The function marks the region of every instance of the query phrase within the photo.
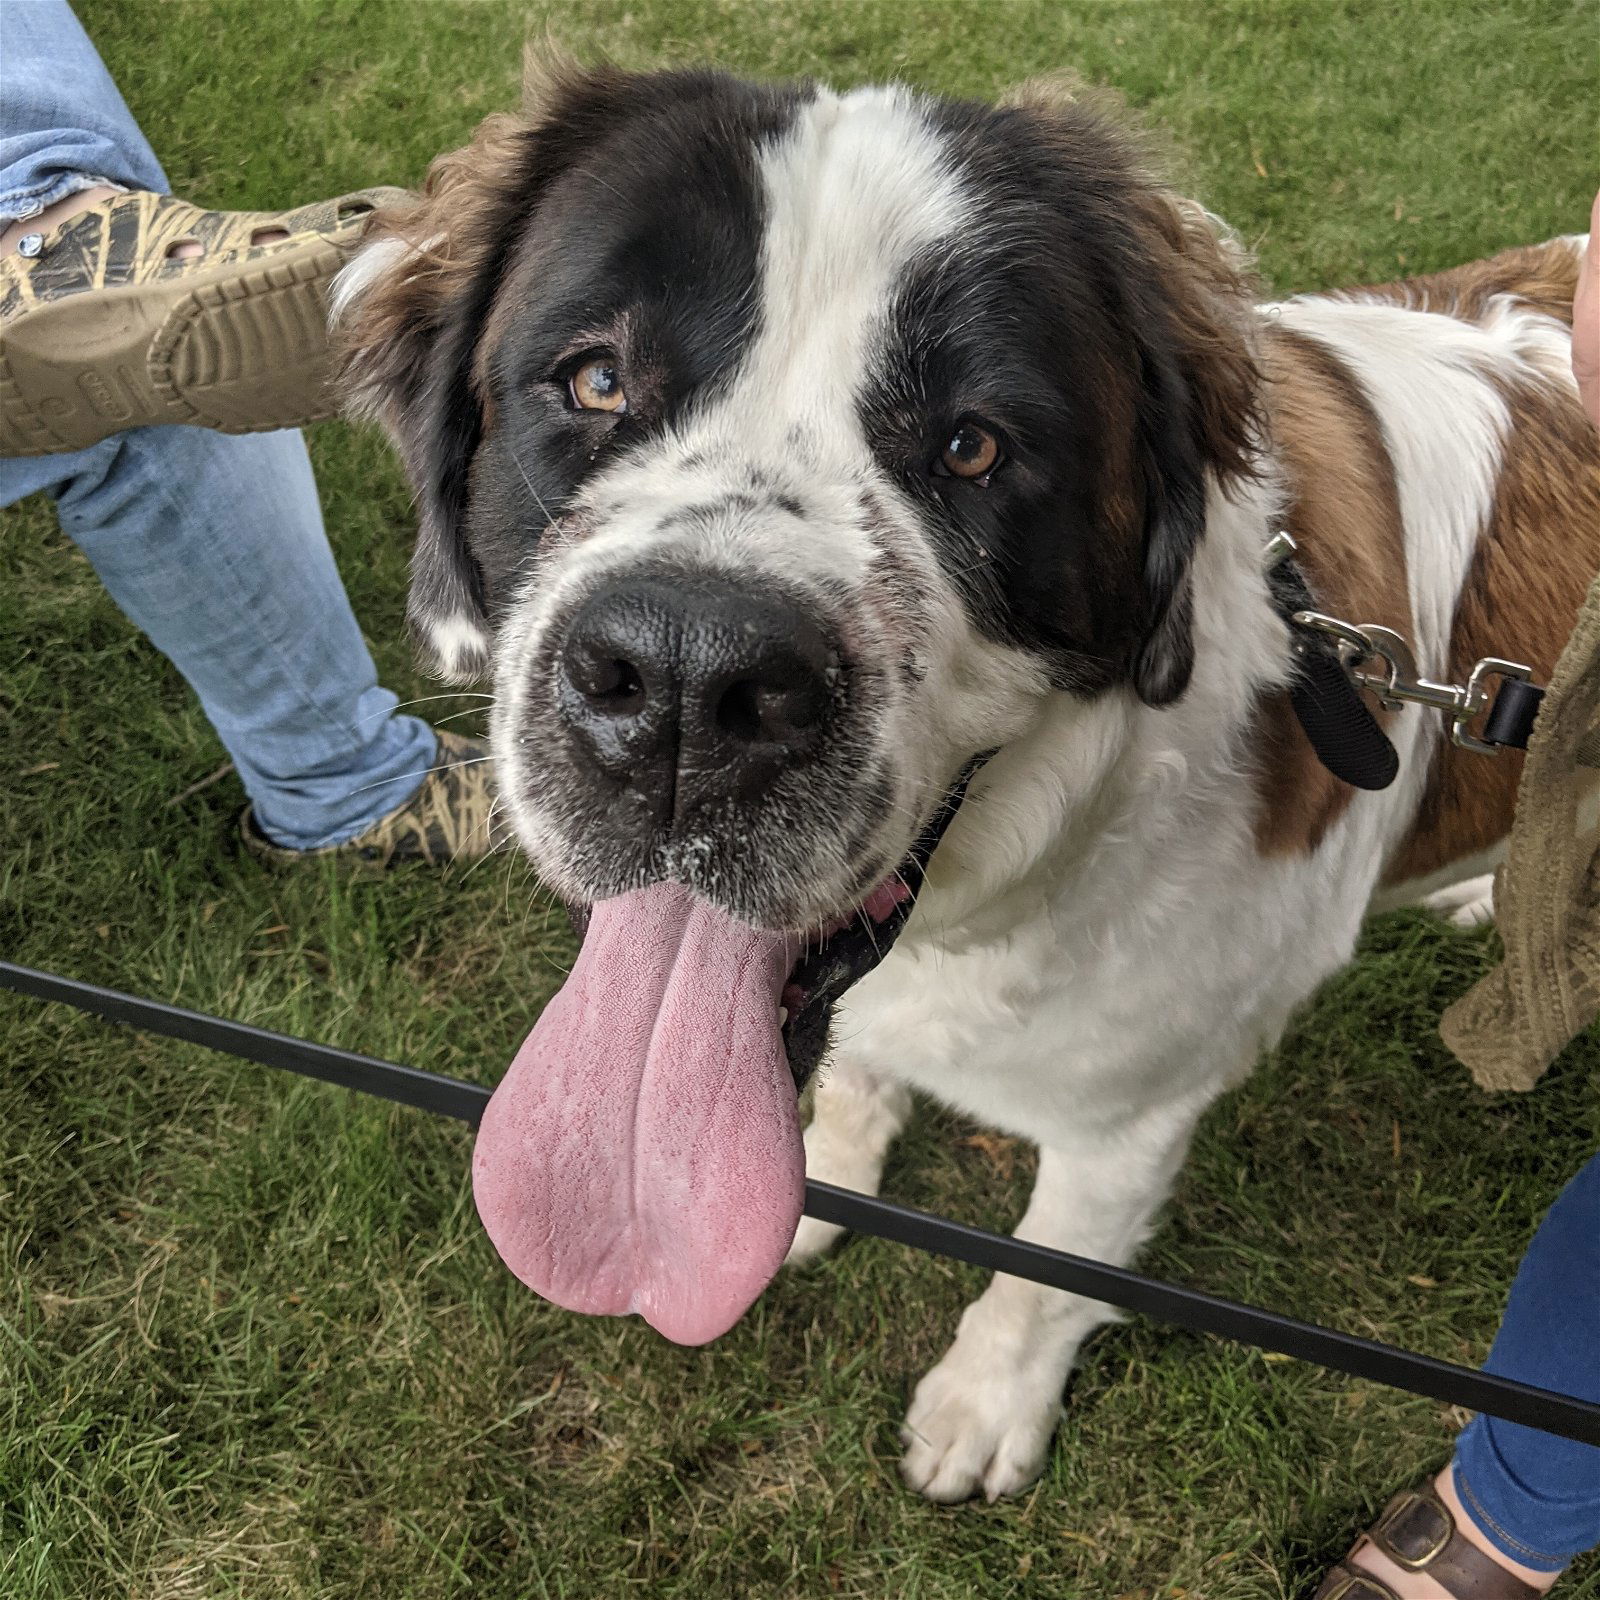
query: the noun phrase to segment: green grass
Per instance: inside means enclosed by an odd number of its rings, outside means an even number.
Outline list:
[[[1389,1491],[1444,1455],[1457,1422],[1437,1405],[1144,1322],[1107,1329],[1089,1347],[1046,1478],[1017,1503],[938,1510],[898,1487],[894,1434],[910,1387],[947,1341],[976,1273],[869,1240],[774,1288],[737,1330],[708,1350],[675,1349],[638,1324],[580,1320],[547,1307],[510,1281],[476,1228],[467,1186],[468,1135],[453,1125],[8,998],[0,1006],[0,1592],[10,1600],[528,1596],[1199,1597],[1238,1600],[1301,1594]],[[972,95],[1061,64],[1118,87],[1181,151],[1187,182],[1258,247],[1268,279],[1284,290],[1427,269],[1581,226],[1595,178],[1596,27],[1590,2],[937,3],[925,0],[770,6],[751,0],[579,0],[541,6],[82,1],[80,9],[182,193],[225,205],[265,206],[418,175],[429,157],[514,98],[519,44],[531,28],[641,64],[705,56],[754,73],[819,73],[844,83],[891,74]],[[229,831],[242,798],[232,777],[184,795],[222,756],[181,682],[116,613],[40,501],[0,522],[0,947],[13,958],[368,1052],[492,1081],[571,956],[561,924],[518,866],[352,880],[330,869],[273,878],[237,856]],[[1257,1077],[1214,1109],[1146,1263],[1178,1279],[1461,1361],[1483,1357],[1510,1272],[1537,1218],[1597,1142],[1596,1040],[1580,1041],[1529,1097],[1482,1096],[1437,1043],[1438,1012],[1493,960],[1493,941],[1409,915],[1384,919]],[[423,695],[401,635],[408,499],[379,442],[331,424],[311,436],[333,541],[385,681]],[[887,1191],[962,1218],[1004,1226],[1021,1210],[1028,1158],[960,1142],[972,1130],[929,1110],[895,1156]],[[1568,1594],[1600,1594],[1592,1562],[1567,1581]]]

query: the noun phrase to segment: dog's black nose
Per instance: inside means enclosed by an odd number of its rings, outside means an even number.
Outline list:
[[[626,578],[607,585],[581,605],[567,632],[560,663],[560,710],[586,754],[602,772],[639,795],[662,825],[722,798],[754,800],[784,770],[802,761],[821,745],[840,684],[838,660],[818,624],[794,603],[711,578],[685,577]]]

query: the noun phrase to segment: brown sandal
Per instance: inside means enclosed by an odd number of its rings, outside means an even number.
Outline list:
[[[1359,1538],[1347,1556],[1331,1569],[1315,1593],[1314,1600],[1409,1600],[1386,1583],[1349,1563],[1368,1542],[1404,1570],[1426,1575],[1458,1600],[1540,1600],[1541,1592],[1509,1572],[1458,1533],[1454,1516],[1431,1484],[1396,1494],[1370,1529]]]
[[[131,426],[181,422],[235,433],[285,427],[331,416],[326,288],[358,242],[369,213],[405,193],[380,187],[280,213],[209,212],[174,197],[139,191],[117,193],[71,218],[50,234],[24,235],[15,252],[0,259],[0,456],[39,455],[81,448]]]

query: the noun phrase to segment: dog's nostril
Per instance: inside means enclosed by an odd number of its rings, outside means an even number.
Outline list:
[[[715,715],[718,728],[729,737],[742,743],[782,742],[813,727],[821,719],[824,708],[819,687],[807,681],[785,686],[749,676],[728,686],[718,700]]]
[[[759,700],[759,688],[754,680],[746,679],[735,683],[725,690],[716,707],[716,722],[721,731],[741,742],[753,742],[761,736],[762,715]]]
[[[613,660],[606,663],[593,692],[594,697],[608,704],[618,706],[642,701],[644,697],[644,685],[642,677],[633,664],[625,660]]]
[[[583,650],[569,664],[569,676],[574,686],[585,699],[601,709],[618,712],[631,712],[643,706],[646,696],[644,680],[638,668],[630,661],[603,653]]]

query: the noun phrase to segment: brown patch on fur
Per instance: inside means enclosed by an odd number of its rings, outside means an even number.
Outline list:
[[[1262,373],[1249,332],[1255,278],[1243,254],[1230,240],[1217,234],[1203,208],[1163,187],[1133,197],[1133,214],[1162,272],[1163,287],[1174,310],[1178,360],[1197,404],[1201,449],[1224,487],[1255,474],[1261,427],[1260,388]]]
[[[1158,158],[1149,132],[1114,91],[1087,84],[1069,71],[1030,78],[1001,96],[998,105],[1024,111],[1039,121],[1041,138],[1075,146],[1086,126],[1121,156],[1131,180],[1117,204],[1159,275],[1164,303],[1170,311],[1174,356],[1197,406],[1198,444],[1222,486],[1254,475],[1260,425],[1258,392],[1261,374],[1253,352],[1254,302],[1258,284],[1250,259],[1238,242],[1201,205],[1169,188],[1156,175],[1167,162]],[[1107,470],[1108,494],[1125,493],[1130,463],[1117,460]],[[1126,389],[1127,374],[1110,372],[1091,381],[1096,394],[1113,382]],[[1130,498],[1129,522],[1135,522],[1138,508]]]
[[[1537,245],[1510,249],[1488,258],[1443,271],[1383,284],[1339,291],[1328,298],[1389,300],[1406,308],[1443,314],[1474,322],[1483,319],[1493,296],[1509,296],[1514,303],[1571,325],[1573,300],[1579,277],[1579,255],[1570,245],[1558,239]]]
[[[1354,622],[1380,624],[1411,636],[1402,518],[1393,468],[1378,419],[1358,382],[1326,345],[1307,335],[1273,326],[1264,338],[1262,352],[1270,430],[1292,494],[1283,524],[1299,546],[1297,560],[1319,608]],[[1356,791],[1323,768],[1295,717],[1287,693],[1282,692],[1264,698],[1250,736],[1250,746],[1261,758],[1255,833],[1259,851],[1268,856],[1311,852],[1347,807]]]
[[[504,208],[522,177],[527,127],[518,115],[504,112],[484,119],[467,147],[440,156],[431,164],[422,193],[411,201],[380,209],[369,219],[364,236],[367,242],[396,240],[407,249],[359,298],[335,330],[344,385],[357,402],[395,387],[408,388],[412,375],[399,366],[416,358],[418,340],[432,336],[447,304],[477,273],[494,228],[503,221]]]
[[[1000,117],[1022,119],[1035,146],[1061,174],[1073,175],[1074,228],[1103,240],[1109,270],[1102,292],[1109,301],[1108,338],[1081,359],[1078,375],[1100,410],[1092,487],[1101,565],[1084,573],[1099,595],[1137,621],[1134,637],[1116,647],[1127,652],[1126,671],[1146,705],[1171,704],[1189,682],[1193,658],[1191,563],[1204,520],[1200,512],[1206,477],[1225,490],[1256,473],[1262,434],[1252,273],[1243,252],[1206,213],[1159,181],[1147,138],[1113,97],[1058,76],[1025,83],[1002,100]],[[1125,664],[1111,655],[1085,651],[1074,665],[1084,692],[1104,686]]]
[[[1479,540],[1452,624],[1450,671],[1452,681],[1463,682],[1476,660],[1491,654],[1528,663],[1537,683],[1547,683],[1600,563],[1600,442],[1569,385],[1491,371],[1484,374],[1506,401],[1511,423],[1489,522]],[[1505,750],[1493,758],[1461,749],[1445,739],[1439,744],[1428,784],[1411,831],[1386,869],[1384,883],[1393,885],[1415,880],[1492,848],[1509,832],[1523,760],[1520,752]]]

